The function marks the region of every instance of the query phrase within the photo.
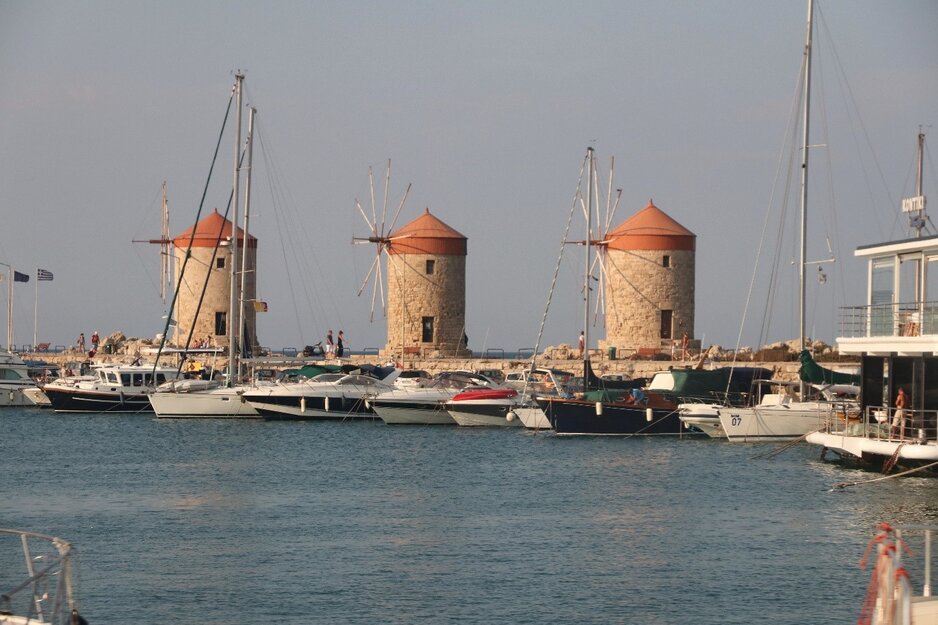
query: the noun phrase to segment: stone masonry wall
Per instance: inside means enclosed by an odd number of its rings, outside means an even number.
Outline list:
[[[695,292],[695,252],[687,250],[622,251],[610,249],[607,254],[605,306],[606,340],[598,342],[602,351],[614,345],[620,353],[627,355],[644,348],[656,348],[661,346],[661,309],[672,310],[672,339],[679,341],[686,330],[690,339],[694,338]],[[670,267],[663,267],[663,255],[670,255]]]
[[[400,354],[403,333],[403,345],[410,350],[419,349],[421,354],[430,355],[433,351],[448,356],[457,355],[465,325],[465,275],[466,257],[449,255],[401,254],[390,256],[388,270],[388,342],[384,351],[389,354]],[[434,334],[432,343],[423,343],[422,317],[434,317]],[[427,260],[434,260],[433,275],[426,275]]]

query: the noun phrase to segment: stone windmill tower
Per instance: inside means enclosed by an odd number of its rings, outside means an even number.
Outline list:
[[[177,323],[176,338],[177,345],[183,343],[192,328],[194,341],[209,337],[212,347],[228,347],[229,323],[234,322],[233,330],[236,338],[246,331],[247,343],[256,354],[257,348],[255,307],[253,303],[256,299],[256,261],[257,239],[249,234],[246,246],[242,228],[236,228],[240,258],[243,254],[246,266],[243,298],[245,302],[242,321],[229,319],[231,279],[241,280],[241,266],[232,271],[232,223],[216,211],[173,239],[176,283],[180,286],[173,316]],[[182,276],[183,263],[191,241],[191,256]],[[199,302],[206,282],[205,296],[199,308]]]
[[[643,349],[668,349],[686,333],[690,339],[694,339],[695,297],[695,260],[696,236],[649,201],[649,205],[606,234],[605,241],[605,305],[606,341],[602,348],[614,347],[626,353]]]
[[[426,209],[425,213],[388,236],[389,242],[384,248],[387,254],[388,324],[388,342],[385,350],[390,355],[418,352],[422,354],[437,352],[446,355],[468,355],[465,339],[465,301],[467,238],[440,220]]]

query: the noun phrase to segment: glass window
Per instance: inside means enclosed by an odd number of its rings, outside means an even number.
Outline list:
[[[223,257],[220,257],[216,258],[216,268],[219,269],[224,269],[225,267],[225,258]]]
[[[872,259],[871,264],[870,313],[870,330],[871,336],[889,336],[894,335],[893,316],[895,261],[893,257]]]
[[[128,373],[122,373],[121,375],[120,373],[121,382],[123,386],[130,386],[131,384],[131,375]]]
[[[672,321],[673,311],[662,309],[661,312],[660,339],[672,339]]]
[[[434,327],[434,317],[422,317],[422,341],[425,343],[433,343]]]
[[[665,268],[669,268],[671,265],[671,259],[670,255],[663,255],[662,260],[662,266]]]
[[[427,260],[426,263],[426,274],[428,275],[432,275],[434,274],[435,264],[435,260]]]

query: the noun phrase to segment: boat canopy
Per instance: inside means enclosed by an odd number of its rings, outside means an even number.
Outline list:
[[[801,365],[799,372],[800,379],[805,382],[815,384],[839,384],[860,385],[861,376],[857,374],[850,374],[831,370],[823,367],[818,364],[807,350],[803,350],[799,357]]]

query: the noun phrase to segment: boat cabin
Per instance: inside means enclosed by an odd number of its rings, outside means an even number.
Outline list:
[[[929,236],[859,247],[854,255],[868,259],[866,304],[842,308],[838,346],[842,354],[858,354],[861,358],[861,404],[864,409],[892,406],[901,386],[909,398],[908,409],[934,417],[938,408],[938,236]]]

